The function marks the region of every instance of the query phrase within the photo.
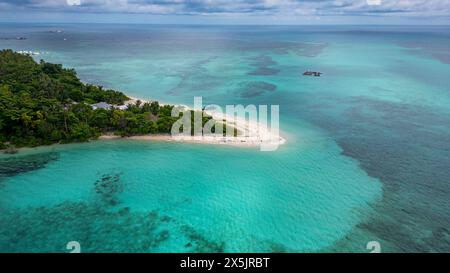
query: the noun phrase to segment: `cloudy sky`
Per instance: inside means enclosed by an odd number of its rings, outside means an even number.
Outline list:
[[[392,24],[412,23],[419,24],[450,24],[450,0],[0,0],[0,21],[52,21],[74,22],[87,21],[110,22],[187,23],[274,24],[337,24],[341,23],[360,24],[375,24],[379,23]]]

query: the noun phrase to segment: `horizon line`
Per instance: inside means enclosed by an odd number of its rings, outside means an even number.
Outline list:
[[[56,21],[40,22],[28,22],[0,21],[0,24],[93,24],[116,25],[148,25],[171,26],[235,26],[262,26],[266,27],[271,26],[309,26],[307,27],[316,26],[421,26],[425,27],[430,26],[435,26],[450,27],[450,23],[446,24],[429,24],[409,23],[411,24],[399,23],[380,24],[366,23],[368,24],[363,23],[357,24],[353,23],[317,24],[319,23],[293,24],[263,24],[229,23],[163,23],[141,22],[132,22],[128,23],[122,22],[71,22]]]

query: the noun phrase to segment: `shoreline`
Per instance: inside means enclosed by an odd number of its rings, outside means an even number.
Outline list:
[[[216,145],[224,145],[232,147],[247,148],[257,148],[261,143],[256,141],[253,139],[245,139],[237,137],[232,137],[227,141],[223,138],[217,138],[205,136],[203,137],[173,137],[169,134],[154,134],[130,136],[122,136],[111,134],[104,134],[95,139],[91,139],[85,142],[58,143],[54,143],[46,145],[41,145],[33,147],[18,147],[14,148],[15,152],[13,153],[5,153],[6,149],[0,150],[0,158],[6,158],[10,156],[14,156],[28,154],[39,153],[43,151],[52,151],[56,149],[73,145],[81,145],[91,143],[98,141],[131,140],[136,141],[172,142],[185,144]]]
[[[221,122],[226,126],[229,126],[234,128],[241,132],[247,132],[247,136],[218,136],[214,135],[200,136],[173,136],[169,134],[155,134],[128,136],[123,136],[115,135],[112,133],[106,133],[99,136],[98,138],[89,140],[87,142],[99,140],[116,140],[123,139],[130,140],[153,141],[176,142],[190,144],[228,145],[239,147],[256,147],[264,145],[269,145],[278,146],[286,143],[286,139],[272,132],[266,128],[262,129],[263,127],[257,122],[235,117],[230,117],[222,113],[216,113],[212,111],[204,110],[205,114],[209,115],[215,120]],[[5,155],[9,154],[13,155],[28,149],[32,149],[40,147],[46,147],[56,145],[61,145],[61,143],[55,143],[48,145],[42,145],[34,147],[21,147],[13,148],[13,153],[7,153],[5,149],[0,150],[1,154]],[[129,100],[125,101],[124,105],[132,104],[136,104],[137,100],[143,103],[150,103],[153,101],[129,96],[127,96]],[[158,102],[161,106],[168,105],[172,105],[176,107],[182,107],[188,111],[193,109],[187,105],[177,104],[163,104]]]
[[[217,144],[220,145],[249,146],[254,147],[262,145],[271,145],[278,146],[286,143],[286,139],[281,136],[280,132],[276,134],[272,132],[266,127],[262,126],[258,121],[251,121],[244,118],[236,117],[231,117],[223,113],[218,113],[207,110],[203,110],[205,114],[209,115],[215,120],[222,123],[226,126],[232,127],[241,132],[246,132],[247,136],[220,137],[222,136],[175,136],[160,134],[124,137],[128,139],[145,140],[172,141],[191,143]],[[125,105],[130,104],[136,104],[137,100],[143,103],[150,103],[151,101],[135,97],[127,96],[131,99],[127,101],[126,100]],[[187,105],[177,104],[169,104],[178,107],[182,107],[188,111],[193,109]],[[103,135],[98,139],[111,139],[115,136]],[[163,106],[167,104],[160,103]],[[121,138],[121,135],[116,137]]]
[[[104,134],[97,138],[99,140],[122,139],[157,141],[172,141],[188,143],[204,144],[227,145],[251,147],[255,147],[263,145],[272,145],[277,146],[286,144],[286,138],[281,136],[281,130],[276,135],[265,127],[260,126],[260,123],[256,121],[252,121],[236,117],[232,117],[228,116],[224,113],[217,113],[207,110],[203,110],[205,114],[209,115],[215,120],[223,123],[223,125],[232,127],[242,132],[247,132],[248,136],[223,137],[217,136],[191,136],[173,137],[168,134],[158,134],[140,135],[125,137],[113,135],[108,133]],[[124,102],[124,106],[130,104],[135,105],[139,101],[142,103],[150,103],[154,101],[158,102],[160,106],[171,105],[175,107],[183,107],[186,111],[195,110],[185,104],[169,103],[165,103],[158,100],[144,99],[123,93],[130,99]]]
[[[118,140],[122,139],[127,140],[155,141],[172,142],[184,143],[191,144],[199,144],[222,145],[227,145],[245,147],[257,147],[264,143],[261,140],[249,137],[228,137],[206,136],[172,136],[169,134],[152,134],[146,135],[126,136],[122,137],[122,136],[107,134],[105,134],[100,136],[97,140],[103,141],[112,140]]]

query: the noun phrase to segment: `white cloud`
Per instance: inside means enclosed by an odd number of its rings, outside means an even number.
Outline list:
[[[68,5],[75,6],[79,6],[81,4],[81,0],[66,0]]]
[[[12,9],[51,11],[64,11],[95,12],[106,13],[110,12],[119,13],[178,14],[269,14],[277,16],[285,16],[305,15],[316,16],[339,15],[364,15],[431,16],[435,15],[450,16],[450,0],[0,0],[0,7]]]

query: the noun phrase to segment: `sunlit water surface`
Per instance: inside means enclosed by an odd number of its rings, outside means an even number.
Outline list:
[[[172,103],[193,104],[193,96],[202,96],[205,103],[226,104],[280,104],[281,131],[288,142],[275,152],[261,152],[257,149],[208,145],[119,140],[55,146],[26,150],[14,156],[0,155],[0,251],[65,252],[67,241],[79,241],[83,251],[170,252],[241,252],[367,251],[367,241],[380,241],[383,251],[450,251],[450,128],[450,93],[448,76],[450,72],[450,31],[442,27],[382,27],[197,27],[134,25],[25,25],[1,24],[0,29],[0,47],[41,52],[37,58],[75,68],[83,81],[121,90],[132,96]],[[322,77],[305,77],[301,74],[308,69],[324,72]],[[22,35],[26,40],[9,39]]]

